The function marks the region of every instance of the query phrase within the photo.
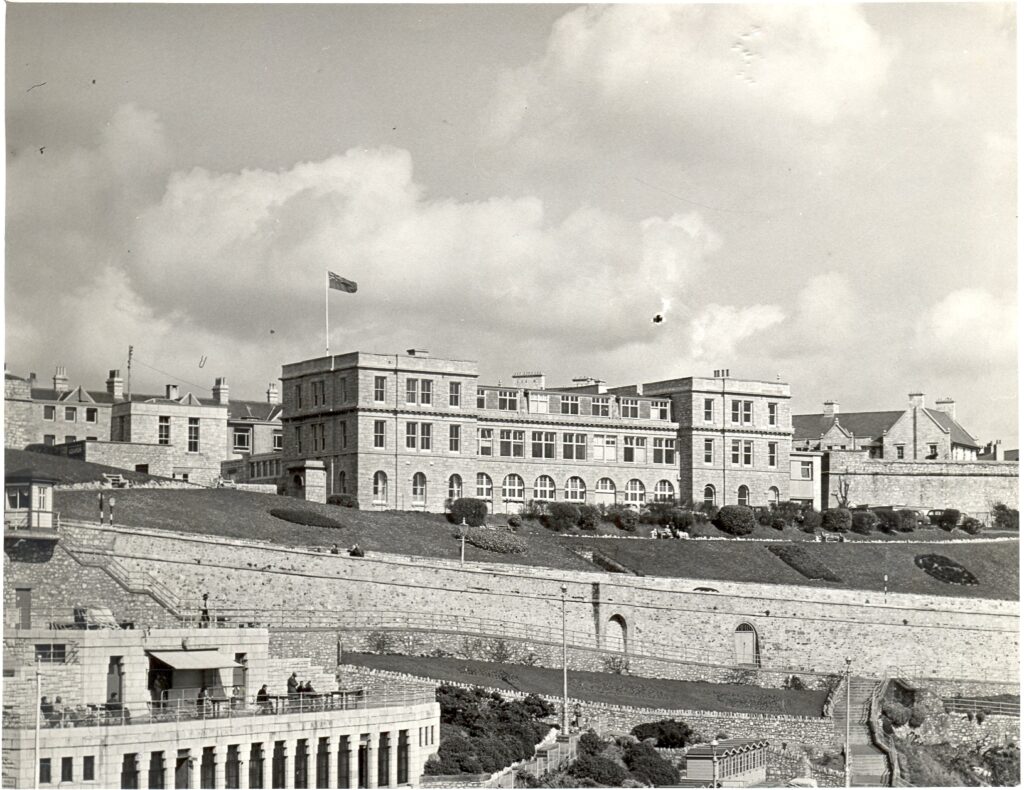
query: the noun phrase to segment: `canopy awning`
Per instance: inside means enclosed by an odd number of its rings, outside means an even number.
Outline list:
[[[149,655],[177,670],[196,670],[230,668],[241,667],[236,661],[216,649],[199,649],[195,650],[153,651],[146,651]]]

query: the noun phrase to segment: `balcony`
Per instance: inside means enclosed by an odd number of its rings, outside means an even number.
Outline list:
[[[59,540],[59,533],[57,527],[59,523],[59,514],[51,511],[31,510],[5,510],[4,517],[4,541],[37,540],[55,542]]]

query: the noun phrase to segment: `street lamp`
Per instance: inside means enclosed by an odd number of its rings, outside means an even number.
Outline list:
[[[846,721],[845,750],[844,769],[845,787],[851,787],[850,756],[850,706],[851,694],[850,690],[851,680],[851,670],[852,658],[846,658]]]
[[[561,587],[562,643],[563,698],[561,730],[560,737],[566,740],[569,736],[568,721],[567,665],[567,645],[566,622],[566,598],[568,587],[563,583]]]
[[[718,741],[714,738],[710,743],[712,754],[712,788],[718,788],[717,773],[717,762],[716,749],[718,745]]]

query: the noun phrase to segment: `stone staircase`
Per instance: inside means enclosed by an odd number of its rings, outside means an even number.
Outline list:
[[[868,722],[871,698],[878,684],[875,679],[852,677],[850,681],[850,766],[852,786],[888,786],[888,766],[885,754],[874,746]],[[845,743],[846,733],[847,698],[846,692],[843,688],[837,696],[832,718],[839,743]]]

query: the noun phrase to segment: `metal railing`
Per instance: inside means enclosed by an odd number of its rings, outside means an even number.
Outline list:
[[[943,705],[947,712],[952,713],[995,715],[1003,715],[1020,718],[1020,701],[1015,702],[980,698],[953,697],[942,699]]]
[[[182,699],[157,701],[151,699],[93,705],[81,705],[54,710],[52,707],[42,712],[42,728],[55,728],[110,726],[126,726],[167,722],[198,721],[301,714],[314,712],[353,711],[386,708],[402,708],[435,702],[434,688],[408,688],[381,690],[355,689],[308,695],[271,695],[258,703],[255,696],[212,699],[204,701]],[[4,707],[3,726],[18,729],[35,728],[36,712],[20,712]]]

